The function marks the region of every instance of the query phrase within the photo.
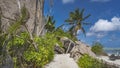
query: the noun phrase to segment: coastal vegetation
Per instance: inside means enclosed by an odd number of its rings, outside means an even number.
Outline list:
[[[89,54],[85,54],[80,58],[79,59],[77,63],[78,64],[80,68],[120,68],[116,66],[116,65],[108,63],[102,60],[100,60],[96,58],[94,58],[88,55]]]
[[[77,61],[79,62],[77,62],[80,67],[83,68],[103,68],[103,66],[102,62],[92,57],[87,54],[85,54]]]
[[[62,45],[60,41],[59,42],[59,38],[63,37],[67,37],[71,39],[72,40],[76,41],[78,39],[75,37],[77,32],[79,29],[83,29],[82,27],[81,18],[80,20],[76,20],[79,18],[75,18],[75,14],[74,13],[74,18],[71,19],[74,19],[73,24],[71,24],[73,28],[71,32],[71,27],[68,31],[64,31],[61,27],[55,28],[55,21],[53,20],[53,16],[50,16],[46,17],[46,23],[43,28],[43,30],[41,27],[41,31],[46,30],[46,33],[44,35],[38,36],[37,33],[33,33],[33,36],[26,25],[26,22],[29,20],[30,16],[28,9],[24,6],[20,9],[21,13],[18,15],[20,15],[14,22],[11,26],[7,27],[7,32],[3,31],[1,27],[0,40],[1,38],[0,42],[1,46],[0,44],[1,51],[0,55],[1,59],[0,62],[0,66],[4,65],[3,64],[7,65],[8,64],[13,65],[14,68],[25,68],[29,67],[36,68],[41,68],[48,63],[54,58],[54,47],[57,43],[58,44],[62,47]],[[84,12],[80,13],[78,9],[74,11],[80,15],[84,14],[82,13]],[[24,31],[22,31],[20,30],[21,26],[25,27]],[[76,29],[75,35],[73,37],[73,29]],[[11,62],[10,64],[9,61],[3,62],[3,61],[7,59],[12,61]],[[0,18],[4,16],[3,15],[1,12]],[[85,32],[84,29],[83,32]],[[79,23],[79,27],[78,25]],[[8,57],[9,55],[9,59]],[[81,17],[82,19],[82,16]],[[74,22],[75,21],[77,22]]]
[[[90,17],[90,14],[89,14],[85,16],[84,15],[84,9],[81,10],[79,9],[74,10],[76,11],[70,12],[69,17],[67,20],[64,21],[68,23],[69,26],[70,24],[70,27],[68,31],[74,38],[77,34],[78,35],[77,31],[78,33],[78,30],[81,30],[84,34],[85,36],[85,29],[82,27],[87,25],[91,24],[89,23],[84,22],[86,19]]]
[[[4,67],[8,68],[44,68],[44,66],[52,61],[54,57],[55,53],[54,48],[55,50],[56,43],[62,50],[63,48],[63,43],[59,40],[63,37],[66,37],[71,40],[73,41],[73,47],[77,44],[74,44],[75,41],[78,41],[77,36],[78,35],[79,35],[78,31],[81,30],[84,34],[85,35],[86,33],[84,28],[82,27],[90,24],[90,23],[83,22],[88,18],[89,18],[90,14],[84,16],[84,9],[80,10],[81,9],[75,9],[74,11],[70,12],[69,17],[66,21],[65,19],[66,24],[62,24],[61,26],[57,27],[54,25],[58,22],[55,22],[54,18],[55,17],[49,14],[46,16],[44,16],[44,0],[32,0],[35,1],[36,6],[35,7],[35,11],[33,16],[34,18],[32,19],[31,17],[32,14],[30,10],[31,8],[28,11],[28,6],[27,8],[25,3],[23,6],[19,5],[19,9],[20,11],[15,15],[15,19],[14,19],[7,17],[4,15],[2,7],[0,7],[0,59],[0,68]],[[82,68],[104,68],[105,64],[103,62],[92,57],[87,54],[82,55],[82,57],[77,61],[78,65]],[[103,48],[100,43],[96,43],[92,46],[92,50],[96,55],[100,55],[102,52],[103,54]],[[4,31],[3,25],[2,25],[4,22],[3,17],[7,22],[12,23],[8,25],[10,26],[6,26]],[[65,26],[69,27],[68,30],[65,30],[61,27]],[[54,1],[50,0],[50,4],[51,8],[53,6],[52,3]],[[30,18],[34,22],[31,23],[33,24],[35,25],[31,25],[31,24]],[[71,41],[67,41],[70,43],[66,45],[72,45],[72,43],[70,44]],[[30,29],[31,26],[34,29]],[[68,49],[67,52],[65,53],[68,53]],[[90,46],[85,46],[88,47]],[[18,1],[19,4],[19,0]],[[30,23],[27,23],[28,22]]]
[[[101,43],[97,42],[96,42],[94,43],[93,44],[91,50],[97,55],[102,55],[104,53],[103,46]]]

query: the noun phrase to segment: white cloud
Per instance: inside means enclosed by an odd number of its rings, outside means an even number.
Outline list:
[[[93,32],[89,32],[85,34],[87,35],[85,36],[92,36],[96,34]]]
[[[107,33],[105,32],[89,32],[85,34],[87,35],[85,36],[96,36],[96,38],[101,38],[107,35]]]
[[[120,30],[120,18],[116,17],[114,17],[110,20],[112,21],[105,20],[103,19],[99,19],[95,24],[95,25],[90,28],[90,31],[95,32],[106,31],[104,32],[109,31]]]
[[[91,31],[97,32],[102,31],[111,31],[115,30],[114,24],[113,23],[108,21],[108,20],[101,19],[97,21],[94,26],[91,27],[90,30]]]
[[[106,34],[106,32],[118,30],[120,30],[120,18],[118,17],[114,17],[110,20],[112,21],[109,21],[104,19],[100,19],[91,27],[89,33],[88,31],[87,36],[93,36],[94,35],[98,37],[104,37]]]
[[[109,2],[111,0],[90,0],[93,2]]]
[[[105,34],[107,33],[100,33],[96,34],[97,39],[98,38],[101,38],[107,35]]]
[[[63,4],[70,3],[72,3],[76,0],[62,0]]]

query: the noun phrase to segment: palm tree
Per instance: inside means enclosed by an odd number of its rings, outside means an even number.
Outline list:
[[[55,20],[53,20],[53,16],[48,16],[47,22],[45,26],[45,28],[47,31],[48,32],[53,32],[55,29]]]
[[[69,30],[67,31],[70,32],[71,35],[76,36],[77,35],[77,31],[79,30],[83,30],[82,31],[85,35],[85,28],[84,30],[83,25],[87,25],[90,24],[83,21],[86,20],[90,15],[89,13],[87,16],[83,16],[84,12],[84,9],[81,10],[81,11],[78,9],[77,8],[74,12],[70,12],[70,17],[66,20],[64,21],[69,23],[67,24],[71,26]]]

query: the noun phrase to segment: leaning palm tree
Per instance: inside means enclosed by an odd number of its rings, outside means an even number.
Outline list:
[[[84,22],[90,15],[89,13],[87,16],[83,16],[84,12],[84,9],[81,10],[81,11],[78,9],[77,8],[74,12],[70,12],[70,17],[66,20],[65,21],[65,22],[69,23],[67,24],[71,26],[69,30],[67,31],[70,32],[71,35],[76,36],[77,35],[77,31],[79,30],[83,30],[82,31],[85,35],[85,28],[84,30],[83,25],[88,25],[90,23],[86,23]]]

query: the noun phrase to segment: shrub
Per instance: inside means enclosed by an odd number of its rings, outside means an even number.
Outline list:
[[[72,36],[67,32],[66,32],[61,29],[57,29],[54,33],[56,37],[67,37],[72,40],[75,41],[77,40],[77,38]]]
[[[57,42],[59,43],[54,34],[50,33],[46,33],[44,36],[40,37],[34,37],[34,42],[38,45],[37,48],[38,46],[38,51],[36,51],[32,44],[33,43],[28,43],[29,40],[30,42],[29,35],[27,32],[24,32],[20,34],[21,35],[15,36],[13,38],[9,43],[7,49],[8,47],[9,52],[12,57],[14,62],[14,66],[15,68],[19,68],[28,67],[28,68],[30,67],[34,68],[33,67],[37,68],[36,67],[40,68],[44,66],[46,64],[50,62],[54,57],[54,46]],[[21,67],[22,66],[24,67]]]
[[[38,67],[42,67],[46,64],[50,62],[54,57],[54,46],[57,42],[56,37],[55,39],[54,34],[47,33],[45,36],[41,37],[35,37],[34,40],[38,45],[38,50],[40,51],[36,52],[33,46],[30,46],[27,50],[26,52],[25,50],[24,57],[27,62],[32,64],[33,62],[34,64],[34,66]]]
[[[102,66],[101,62],[99,60],[95,59],[90,56],[86,54],[84,55],[80,58],[79,58],[78,62],[77,62],[80,68],[103,68],[100,66]]]
[[[88,55],[89,54],[85,54],[80,58],[79,59],[77,63],[80,68],[120,68],[116,66],[117,65],[111,64],[110,64],[102,60],[99,60]]]
[[[91,49],[96,55],[101,55],[103,52],[103,48],[102,44],[101,44],[97,42],[95,43],[94,43]]]

